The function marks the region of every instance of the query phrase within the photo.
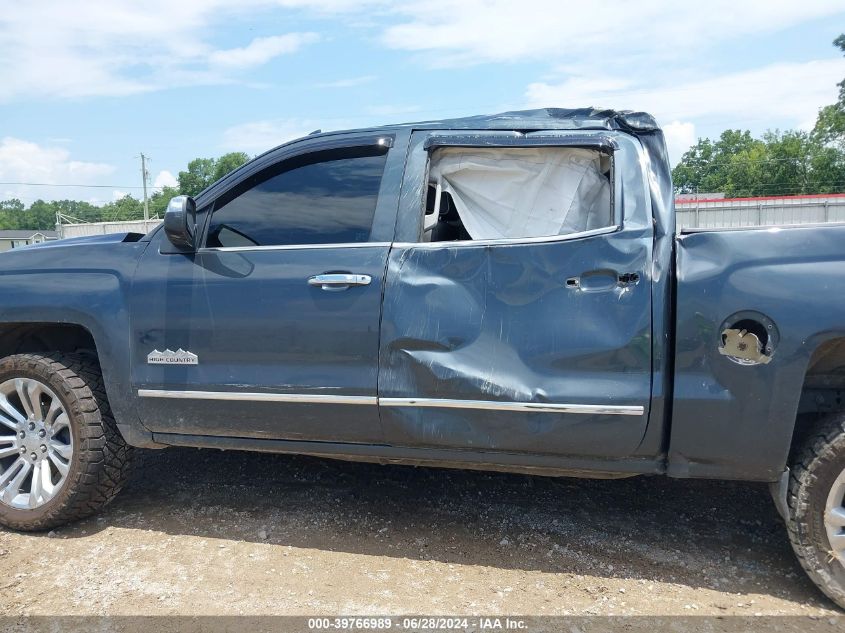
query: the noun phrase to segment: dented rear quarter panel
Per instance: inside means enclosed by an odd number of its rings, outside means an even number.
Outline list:
[[[675,372],[668,469],[669,475],[764,480],[775,481],[786,466],[805,372],[814,350],[822,343],[845,334],[845,225],[693,232],[677,240],[677,267]],[[769,363],[742,367],[718,352],[723,322],[734,313],[748,310],[760,312],[773,321],[780,338]]]

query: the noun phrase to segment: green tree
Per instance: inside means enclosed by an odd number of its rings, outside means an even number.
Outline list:
[[[237,168],[249,161],[250,157],[246,153],[240,152],[232,152],[224,155],[217,159],[215,164],[214,181],[218,180]]]
[[[186,171],[180,171],[178,175],[179,189],[183,195],[195,196],[214,181],[215,165],[215,159],[209,158],[197,158],[189,162]]]
[[[26,228],[45,230],[54,230],[56,223],[56,211],[54,205],[48,202],[39,199],[32,203],[29,208],[24,214],[26,217]]]
[[[187,170],[179,172],[178,177],[180,194],[194,196],[230,172],[248,161],[250,156],[242,152],[231,152],[216,159],[212,158],[197,158],[189,162]]]
[[[728,183],[735,181],[738,187],[748,187],[748,181],[755,177],[747,168],[751,159],[758,156],[762,150],[762,142],[753,138],[749,131],[733,130],[725,130],[717,140],[701,139],[684,154],[680,162],[673,171],[673,179],[679,192],[684,193],[707,192],[721,192],[728,188]]]
[[[21,223],[25,206],[19,199],[9,199],[11,200],[0,201],[0,225],[6,229],[17,229],[24,228]]]
[[[816,135],[799,130],[775,131],[766,132],[761,139],[753,139],[748,132],[729,131],[723,133],[718,142],[702,139],[686,153],[673,171],[676,188],[680,193],[709,192],[721,192],[731,197],[825,193],[840,191],[845,187],[845,152],[834,146],[822,143]]]
[[[812,187],[814,191],[822,193],[842,192],[845,188],[845,151],[833,146],[822,146],[811,156],[811,168],[813,176]]]
[[[103,208],[86,202],[71,200],[60,200],[49,203],[54,211],[59,213],[66,217],[84,222],[93,222],[102,221],[103,217]]]
[[[143,219],[143,203],[127,194],[121,198],[107,204],[102,207],[102,221],[112,221],[139,220]]]
[[[163,189],[153,194],[149,199],[149,212],[151,218],[156,217],[163,218],[165,212],[168,204],[172,198],[181,195],[179,189],[174,187],[164,187]]]
[[[673,169],[672,176],[675,187],[679,193],[694,193],[700,191],[709,191],[704,182],[713,163],[715,150],[712,141],[706,139],[699,139],[695,145],[685,152],[677,166]]]
[[[814,188],[814,176],[812,172],[812,157],[820,147],[812,142],[809,134],[802,131],[769,131],[763,136],[766,144],[765,180],[762,184],[770,195],[787,195],[813,193],[819,192]]]
[[[818,141],[825,144],[835,144],[845,151],[845,79],[838,84],[839,90],[839,97],[836,103],[826,106],[820,110],[813,133]],[[842,34],[832,42],[837,47],[845,54],[845,34]]]

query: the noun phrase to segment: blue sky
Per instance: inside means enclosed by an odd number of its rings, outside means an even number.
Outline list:
[[[0,199],[73,198],[103,202],[127,192],[140,196],[139,152],[151,156],[151,181],[167,185],[191,158],[239,150],[254,154],[318,128],[326,130],[544,106],[573,107],[589,105],[650,110],[665,128],[673,161],[699,136],[714,136],[730,126],[759,133],[771,128],[811,127],[818,108],[836,99],[836,82],[845,77],[845,60],[830,43],[845,27],[845,1],[715,0],[706,3],[531,0],[169,0],[128,1],[0,0],[0,182],[101,185],[96,187],[46,187],[0,184]]]

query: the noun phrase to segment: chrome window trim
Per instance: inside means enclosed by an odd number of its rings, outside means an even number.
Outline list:
[[[314,394],[303,394],[233,392],[174,390],[146,389],[138,389],[138,396],[143,397],[238,401],[270,402],[337,404],[375,405],[379,402],[375,396],[349,396]]]
[[[539,412],[562,413],[620,415],[640,416],[644,414],[644,406],[579,404],[535,403],[496,401],[463,400],[420,398],[379,398],[379,405],[390,407],[422,407],[468,409],[523,412]]]
[[[506,238],[479,240],[461,240],[437,242],[364,242],[292,245],[276,245],[229,247],[205,247],[198,249],[196,253],[217,252],[237,252],[316,249],[380,247],[388,247],[393,246],[399,248],[419,247],[428,248],[445,248],[452,247],[528,244],[559,242],[608,234],[619,231],[621,227],[616,225],[581,232],[561,235],[519,238]]]
[[[292,250],[300,250],[305,249],[309,250],[318,249],[345,248],[386,247],[392,246],[390,242],[353,242],[351,243],[302,244],[300,245],[274,245],[252,246],[224,247],[204,247],[197,250],[197,253],[216,252],[238,252],[261,251]]]
[[[447,248],[455,246],[465,247],[470,246],[481,246],[527,244],[531,244],[561,242],[613,233],[622,229],[618,224],[576,233],[550,236],[515,238],[506,238],[475,240],[460,240],[436,242],[395,242],[393,246],[399,248],[419,247],[424,248]]]
[[[644,414],[644,407],[637,405],[606,405],[584,404],[542,403],[421,398],[380,398],[369,396],[344,396],[336,395],[232,392],[148,389],[138,389],[138,397],[239,401],[333,404],[378,405],[389,407],[412,407],[490,410],[500,411],[619,415],[640,416]]]

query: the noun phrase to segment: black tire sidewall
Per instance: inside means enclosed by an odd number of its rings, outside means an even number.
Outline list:
[[[0,516],[4,522],[22,525],[35,524],[52,517],[68,504],[84,471],[80,466],[83,450],[82,425],[79,420],[82,414],[76,392],[66,378],[59,376],[52,365],[58,361],[43,356],[37,360],[30,356],[12,356],[0,360],[0,384],[14,378],[31,378],[46,384],[58,398],[63,406],[68,417],[74,448],[70,462],[68,474],[59,492],[50,500],[38,508],[24,510],[13,508],[0,502]]]
[[[824,520],[827,498],[835,481],[845,468],[845,435],[839,435],[831,445],[832,450],[826,450],[811,463],[809,471],[798,491],[798,512],[794,518],[798,538],[804,550],[803,554],[807,564],[819,574],[824,582],[822,588],[824,592],[841,606],[845,607],[845,566],[833,556]]]

